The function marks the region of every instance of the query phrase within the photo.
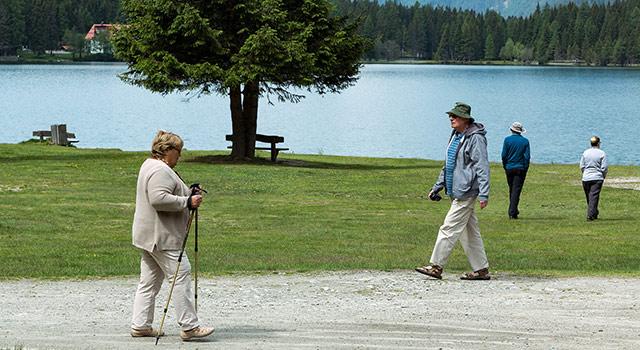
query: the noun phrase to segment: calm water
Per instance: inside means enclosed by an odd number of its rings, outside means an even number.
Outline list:
[[[364,67],[358,84],[337,95],[321,96],[310,94],[300,104],[280,103],[269,105],[262,98],[258,120],[259,133],[283,135],[291,152],[299,153],[443,159],[450,128],[445,113],[456,101],[464,101],[472,105],[472,115],[487,127],[490,159],[498,162],[503,138],[509,134],[508,128],[512,121],[521,121],[528,131],[526,135],[531,141],[533,163],[576,163],[593,133],[600,136],[613,164],[640,164],[640,143],[637,136],[640,123],[640,70],[537,67],[479,67],[457,66],[369,65]],[[128,150],[147,150],[157,128],[171,130],[183,136],[189,149],[224,149],[228,144],[223,138],[231,129],[228,100],[218,95],[187,99],[183,94],[164,96],[122,83],[115,75],[125,70],[123,65],[69,66],[20,66],[0,65],[0,117],[3,123],[0,132],[0,143],[15,143],[30,138],[32,130],[48,129],[50,124],[66,123],[79,139],[78,147],[101,147]]]

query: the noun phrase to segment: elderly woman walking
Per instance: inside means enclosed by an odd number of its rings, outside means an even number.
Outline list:
[[[132,231],[133,245],[141,250],[141,268],[140,279],[134,299],[131,333],[132,337],[157,337],[158,331],[152,328],[156,297],[166,276],[171,284],[175,273],[176,277],[173,295],[176,314],[181,329],[180,336],[185,341],[205,337],[213,333],[214,328],[201,326],[194,307],[194,296],[191,289],[191,266],[185,254],[182,258],[183,262],[179,265],[180,269],[176,274],[178,262],[186,232],[190,209],[198,208],[203,199],[199,193],[192,193],[177,173],[173,169],[179,161],[184,141],[177,135],[169,132],[159,131],[152,142],[151,156],[141,166],[137,181],[136,203]]]

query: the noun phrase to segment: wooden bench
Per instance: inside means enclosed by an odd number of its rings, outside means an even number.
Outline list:
[[[66,124],[55,124],[51,126],[51,130],[41,130],[33,131],[33,137],[39,137],[40,141],[44,141],[46,138],[50,138],[52,143],[58,145],[68,146],[72,143],[76,143],[80,141],[75,139],[76,137],[74,133],[68,133],[66,130]]]
[[[256,150],[269,150],[271,153],[271,161],[276,162],[279,152],[289,150],[289,148],[278,148],[276,144],[284,142],[284,137],[280,136],[270,135],[256,134],[256,141],[270,144],[270,147],[255,147]],[[233,135],[226,135],[226,141],[233,141]],[[233,146],[228,146],[227,148],[231,149]]]

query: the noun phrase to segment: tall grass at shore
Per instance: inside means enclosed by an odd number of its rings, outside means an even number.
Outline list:
[[[200,211],[199,240],[200,270],[207,274],[358,269],[409,269],[427,262],[440,225],[449,207],[448,201],[434,202],[427,200],[426,194],[438,175],[442,162],[416,159],[388,159],[282,154],[280,164],[262,163],[233,164],[220,161],[221,152],[186,150],[176,169],[187,182],[200,182],[209,192]],[[2,144],[0,148],[0,278],[55,278],[136,275],[139,270],[139,253],[130,244],[137,172],[148,153],[103,149],[78,149],[34,144],[12,145]],[[639,191],[605,187],[601,196],[600,219],[592,223],[585,220],[585,201],[577,165],[532,164],[522,195],[519,220],[507,220],[508,191],[501,165],[492,163],[492,184],[489,205],[484,211],[476,207],[492,271],[532,275],[640,275]],[[446,268],[447,272],[468,270],[466,258],[458,245]],[[609,177],[639,177],[640,167],[611,166]],[[194,242],[190,238],[188,255]]]

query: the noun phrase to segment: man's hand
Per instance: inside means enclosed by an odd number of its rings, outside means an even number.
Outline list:
[[[433,201],[440,201],[442,198],[438,193],[431,190],[428,195],[428,198]]]
[[[488,200],[480,200],[480,208],[483,209],[488,205]]]

